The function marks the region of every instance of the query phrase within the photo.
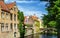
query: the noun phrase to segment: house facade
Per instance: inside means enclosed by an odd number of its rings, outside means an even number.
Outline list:
[[[24,24],[27,26],[25,26],[26,30],[26,35],[31,35],[32,34],[39,33],[40,32],[40,28],[42,28],[42,23],[40,19],[35,15],[31,16],[25,16]]]
[[[4,4],[4,0],[0,0],[0,38],[18,38],[19,37],[18,26],[18,18],[17,20],[18,13],[17,15],[18,10],[15,2],[6,4],[5,2]]]
[[[32,16],[25,16],[24,23],[26,26],[25,27],[26,31],[25,36],[31,35],[33,31],[33,24],[34,22],[32,18],[30,17]]]

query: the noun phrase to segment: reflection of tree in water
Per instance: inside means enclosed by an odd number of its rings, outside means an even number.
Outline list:
[[[24,37],[27,38],[57,38],[57,36],[56,35],[52,35],[44,34],[34,34],[33,36],[33,34],[29,36]]]
[[[34,37],[33,33],[32,35],[25,36],[24,38],[34,38]]]
[[[57,36],[56,35],[52,35],[44,34],[34,34],[36,35],[31,35],[31,37],[29,38],[57,38]]]
[[[56,35],[53,35],[43,34],[41,38],[58,38],[54,36]]]
[[[31,38],[35,38],[34,37],[33,33]]]

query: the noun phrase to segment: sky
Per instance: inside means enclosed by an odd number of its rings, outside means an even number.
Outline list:
[[[42,2],[39,0],[5,0],[5,3],[10,3],[16,1],[16,4],[19,10],[24,12],[24,16],[27,16],[34,15],[34,14],[41,19],[43,15],[43,14],[47,14],[47,11],[45,6],[47,2]]]

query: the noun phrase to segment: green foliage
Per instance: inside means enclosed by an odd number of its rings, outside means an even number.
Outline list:
[[[49,2],[49,6],[47,8],[48,14],[46,15],[44,15],[43,19],[44,23],[43,21],[44,25],[47,25],[53,27],[58,27],[60,23],[59,24],[60,18],[60,7],[59,3],[60,5],[60,0],[53,0],[55,1],[51,0]]]
[[[60,38],[60,0],[49,0],[49,6],[47,7],[48,14],[43,17],[44,24],[46,25],[47,24],[47,26],[55,27],[57,29],[57,35],[58,35],[58,38]],[[47,21],[45,22],[45,21]],[[48,27],[47,28],[48,28]]]
[[[20,34],[24,33],[23,32],[23,27],[21,21],[18,26]]]
[[[48,20],[49,22],[48,17],[47,15],[44,15],[43,20],[42,18],[44,25],[48,25]]]
[[[18,18],[19,22],[24,22],[24,16],[23,12],[18,11]]]
[[[60,38],[60,0],[50,0],[49,2],[49,6],[47,8],[48,14],[43,17],[44,24],[46,25],[47,23],[47,26],[55,27],[57,30],[57,32],[58,38]],[[46,22],[45,23],[45,21],[46,21]]]
[[[52,27],[56,27],[56,21],[50,21],[48,24]]]
[[[18,11],[18,18],[19,22],[18,27],[20,34],[21,37],[24,37],[25,31],[24,19],[24,15],[23,12]]]

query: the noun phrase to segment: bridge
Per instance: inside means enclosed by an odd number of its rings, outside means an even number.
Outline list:
[[[56,32],[57,32],[57,29],[53,28],[40,28],[40,32],[43,33],[44,32],[45,33]]]

